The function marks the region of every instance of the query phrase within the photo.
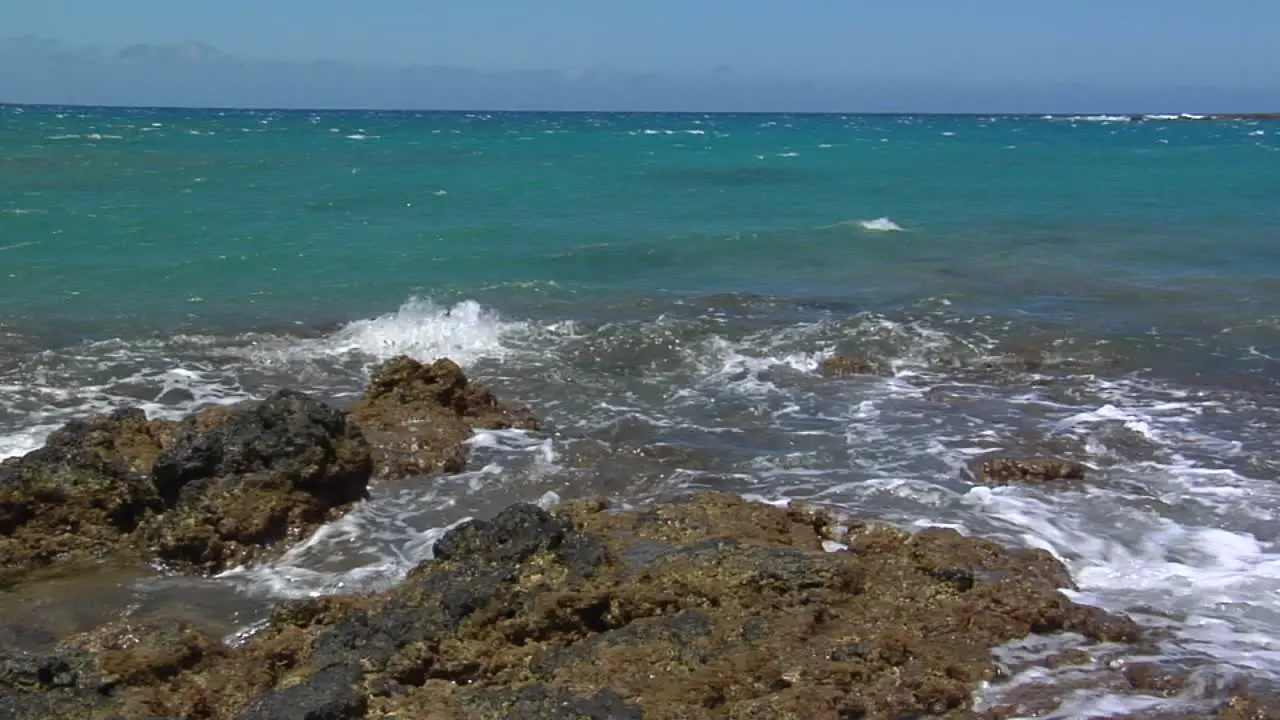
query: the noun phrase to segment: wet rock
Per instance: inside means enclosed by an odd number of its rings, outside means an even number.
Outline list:
[[[160,420],[148,420],[142,410],[135,408],[123,408],[107,415],[92,416],[84,421],[73,421],[50,435],[45,444],[46,451],[52,451],[65,457],[88,454],[107,464],[113,464],[127,471],[143,473],[149,472],[160,454],[173,444],[176,423]]]
[[[63,646],[69,650],[93,655],[96,675],[108,685],[143,686],[168,679],[225,654],[227,650],[219,640],[181,620],[170,618],[151,623],[137,624],[125,621],[109,624],[92,632],[80,635]]]
[[[456,560],[475,559],[490,562],[519,562],[541,551],[553,550],[559,546],[570,528],[567,524],[554,518],[536,506],[516,505],[500,514],[491,521],[477,520],[466,524],[445,535],[434,545],[434,556],[443,560]]]
[[[562,512],[571,513],[577,522],[587,524],[601,532],[635,532],[640,538],[657,541],[686,543],[725,538],[774,546],[785,546],[816,550],[822,549],[822,540],[834,538],[836,522],[823,513],[812,512],[801,503],[782,510],[760,503],[747,503],[737,496],[725,493],[711,493],[680,499],[651,508],[634,516],[602,513],[600,504],[591,502],[569,506]]]
[[[978,460],[973,466],[972,471],[979,482],[991,486],[1000,486],[1024,483],[1041,483],[1067,480],[1076,481],[1085,479],[1088,467],[1082,463],[1054,458],[1038,458],[1020,459],[998,457]]]
[[[51,720],[55,718],[88,717],[106,702],[112,687],[98,677],[88,656],[74,651],[35,655],[6,649],[0,649],[0,718],[16,720]]]
[[[0,585],[12,583],[54,563],[70,566],[113,553],[138,553],[198,571],[216,571],[301,539],[323,522],[334,518],[364,496],[373,465],[369,449],[359,430],[341,412],[298,392],[282,391],[263,401],[203,411],[179,423],[148,420],[140,410],[130,409],[71,423],[53,433],[42,448],[0,466]]]
[[[157,459],[153,468],[154,483],[169,503],[176,505],[188,498],[191,482],[211,478],[270,473],[281,475],[300,486],[342,502],[362,497],[370,465],[367,446],[359,432],[341,412],[297,391],[281,390],[262,402],[246,403],[215,415],[197,415],[181,423],[172,447]]]
[[[1047,361],[1041,352],[1024,352],[1017,354],[999,355],[983,357],[976,361],[973,369],[994,373],[1034,373],[1043,369]]]
[[[1088,457],[1089,451],[1084,440],[1074,435],[1062,434],[1045,434],[1030,428],[1021,428],[1005,434],[978,438],[975,443],[978,447],[987,448],[987,453],[977,459],[977,463],[1004,458],[1047,458],[1072,459]]]
[[[338,666],[324,669],[286,688],[274,689],[255,698],[244,711],[237,716],[237,720],[345,720],[365,717],[368,704],[367,697],[357,688],[364,674],[356,666]]]
[[[507,407],[482,385],[469,381],[455,362],[443,358],[429,365],[401,356],[383,363],[375,369],[367,391],[351,409],[351,418],[372,442],[378,473],[393,477],[459,472],[465,468],[467,453],[465,442],[475,429],[537,429],[537,421],[527,409]]]
[[[1280,698],[1272,697],[1264,699],[1250,695],[1239,695],[1227,701],[1215,716],[1219,720],[1280,720]]]
[[[147,420],[141,411],[132,409],[72,422],[51,434],[44,446],[20,458],[0,462],[0,568],[0,583],[63,557],[97,557],[114,548],[145,519],[163,510],[163,503],[147,475],[156,458],[172,440],[172,424]]]
[[[601,502],[580,502],[552,512],[517,504],[491,519],[464,524],[440,539],[436,558],[415,568],[401,585],[383,594],[285,603],[263,632],[238,649],[221,648],[174,629],[167,639],[111,648],[116,686],[105,707],[126,717],[161,715],[191,718],[642,718],[843,718],[970,717],[971,693],[980,682],[997,678],[991,648],[1031,633],[1075,632],[1095,641],[1133,641],[1139,630],[1127,619],[1072,603],[1058,588],[1071,586],[1066,570],[1045,552],[1014,550],[940,529],[915,534],[858,522],[843,536],[849,552],[823,553],[822,541],[840,535],[833,519],[803,508],[782,509],[723,494],[705,494],[640,512],[614,513]]]
[[[1183,691],[1189,681],[1188,673],[1174,668],[1163,667],[1155,663],[1135,663],[1125,666],[1123,673],[1125,678],[1133,689],[1148,695],[1167,697],[1172,697]]]
[[[462,692],[455,700],[467,717],[504,718],[524,720],[643,720],[644,714],[639,706],[625,701],[612,691],[604,690],[587,697],[580,697],[564,690],[554,689],[541,685],[532,685],[517,689]]]
[[[365,496],[373,465],[370,450],[360,431],[339,411],[299,392],[280,391],[264,401],[246,404],[213,416],[196,416],[181,423],[173,445],[156,460],[152,472],[155,486],[170,508],[138,529],[138,539],[151,556],[210,573],[248,561],[268,550],[300,540],[325,521],[333,519]]]
[[[830,377],[844,377],[860,375],[875,375],[884,374],[883,368],[876,362],[868,358],[852,356],[835,355],[825,359],[820,363],[819,370],[821,374]]]
[[[1046,663],[1049,668],[1056,669],[1075,666],[1090,666],[1095,660],[1089,653],[1079,649],[1073,649],[1052,655],[1048,658]]]

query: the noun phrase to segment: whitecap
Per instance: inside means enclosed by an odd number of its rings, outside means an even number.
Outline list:
[[[883,232],[900,232],[905,230],[888,217],[881,217],[875,219],[858,221],[859,226],[868,231]]]

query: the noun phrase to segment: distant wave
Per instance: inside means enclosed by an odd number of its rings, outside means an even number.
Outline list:
[[[858,221],[858,225],[864,229],[869,231],[884,232],[900,232],[905,230],[900,226],[888,217],[881,217],[870,220],[862,220]]]
[[[823,230],[843,227],[856,226],[866,231],[879,232],[903,232],[906,230],[887,216],[881,217],[869,220],[849,220],[836,223],[818,228]]]

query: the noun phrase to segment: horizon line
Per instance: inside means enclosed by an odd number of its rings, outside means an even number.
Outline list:
[[[461,108],[457,107],[421,108],[406,107],[396,108],[318,106],[314,107],[253,105],[239,106],[228,105],[140,104],[31,103],[0,101],[0,108],[94,109],[101,110],[191,110],[269,112],[461,113],[548,114],[653,114],[743,115],[858,116],[989,117],[1007,117],[1011,118],[1105,116],[1145,119],[1151,118],[1197,120],[1280,120],[1280,112],[1257,111],[1247,112],[1148,112],[1091,110],[1087,111],[956,112],[903,111],[729,110],[662,110],[583,108],[563,109],[541,108]]]

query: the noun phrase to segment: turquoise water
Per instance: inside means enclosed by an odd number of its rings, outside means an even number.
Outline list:
[[[804,498],[909,527],[938,523],[1058,553],[1081,585],[1077,597],[1172,629],[1159,652],[1215,680],[1280,681],[1280,485],[1280,392],[1274,379],[1280,343],[1280,125],[1244,122],[1018,117],[263,112],[0,107],[0,458],[29,450],[66,419],[130,403],[166,417],[295,386],[343,403],[363,385],[371,362],[403,352],[429,360],[444,354],[547,420],[545,433],[483,433],[470,472],[450,480],[376,488],[371,501],[280,562],[208,580],[168,579],[127,588],[131,608],[175,597],[243,623],[271,598],[389,584],[425,555],[440,528],[511,502],[604,494],[629,504],[711,487],[776,501]],[[1094,468],[1091,484],[1061,491],[976,488],[964,466],[986,451],[1074,456]],[[1065,699],[1064,718],[1174,702],[1114,693],[1114,667],[1097,665],[1097,692]],[[833,380],[817,373],[819,361],[837,351],[874,358],[886,376]]]
[[[1280,223],[1280,138],[1264,127],[1239,123],[1104,123],[1027,118],[786,116],[295,113],[8,108],[0,125],[0,232],[5,283],[0,312],[7,323],[60,321],[91,336],[116,327],[247,327],[259,322],[344,320],[392,307],[414,293],[464,298],[482,288],[516,302],[737,292],[803,297],[843,297],[880,307],[962,287],[978,304],[1045,312],[1091,313],[1095,297],[1119,285],[1249,300],[1278,270],[1273,231]],[[909,233],[867,233],[855,222],[888,216]]]

